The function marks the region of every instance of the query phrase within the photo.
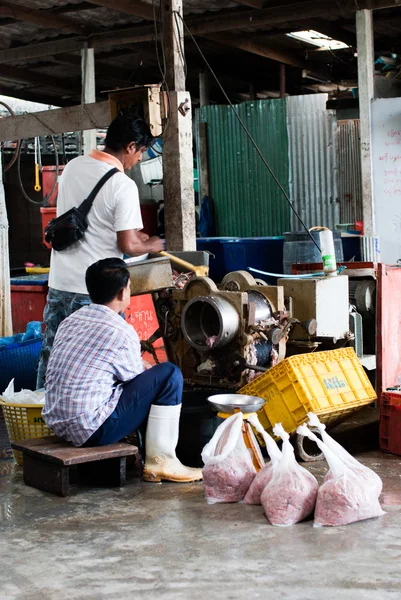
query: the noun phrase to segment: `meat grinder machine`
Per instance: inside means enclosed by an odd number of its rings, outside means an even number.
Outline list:
[[[162,336],[168,359],[180,368],[187,386],[237,391],[258,375],[292,354],[332,349],[351,343],[348,289],[348,278],[345,274],[333,277],[296,277],[278,280],[278,285],[270,285],[244,271],[237,271],[227,274],[219,285],[206,276],[185,275],[175,280],[169,258],[159,256],[139,262],[126,261],[130,272],[132,295],[152,293],[160,329],[142,346],[151,351],[153,342]],[[192,261],[205,253],[174,253],[183,259]]]
[[[314,351],[323,343],[324,350],[347,344],[349,339],[348,276],[279,280],[279,285],[272,286],[253,278],[247,271],[237,271],[226,275],[220,285],[216,285],[209,277],[195,277],[189,280],[183,288],[159,292],[155,304],[161,332],[169,360],[180,367],[187,386],[214,388],[237,391],[258,375],[284,359],[288,352],[292,354]]]

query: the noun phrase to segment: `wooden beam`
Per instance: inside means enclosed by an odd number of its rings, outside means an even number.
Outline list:
[[[17,62],[25,60],[31,60],[57,54],[80,51],[84,47],[85,37],[75,37],[58,40],[54,40],[31,45],[0,50],[0,63]],[[112,46],[120,46],[135,43],[148,42],[154,39],[154,26],[138,26],[138,27],[122,29],[97,34],[93,34],[90,38],[90,46],[94,48],[108,48]]]
[[[50,77],[34,71],[30,69],[17,68],[12,66],[0,65],[0,81],[19,82],[19,83],[36,85],[49,88],[60,91],[64,94],[70,96],[79,93],[79,87],[76,82],[63,78],[52,76]]]
[[[227,34],[211,35],[209,34],[204,36],[205,37],[212,40],[216,43],[232,47],[276,61],[285,64],[302,69],[316,72],[307,61],[302,60],[291,53],[275,49],[260,43],[255,42],[251,39],[247,37],[239,36],[232,34]]]
[[[141,1],[129,0],[88,0],[93,4],[111,9],[111,10],[121,12],[135,16],[140,17],[144,19],[153,21],[154,17],[152,5]]]
[[[104,81],[110,82],[112,85],[121,86],[127,82],[130,76],[130,71],[109,65],[103,63],[96,58],[96,67],[98,75],[104,84]],[[56,63],[71,65],[77,68],[77,70],[81,68],[82,63],[82,59],[78,56],[70,54],[61,54],[55,55],[54,59]],[[0,74],[1,72],[1,65],[0,67]]]
[[[93,10],[96,8],[93,4],[83,1],[76,4],[68,4],[61,6],[54,7],[49,9],[45,9],[50,13],[59,14],[75,13],[84,11],[89,10]]]
[[[71,104],[71,99],[65,99],[65,98],[50,92],[43,93],[43,87],[23,86],[18,87],[14,86],[10,87],[6,85],[0,85],[0,92],[2,95],[32,102],[38,102],[47,105],[51,105],[59,107],[70,106]]]
[[[64,108],[25,114],[12,117],[6,117],[0,120],[0,141],[8,141],[52,134],[57,134],[72,131],[80,131],[92,129],[106,128],[110,122],[110,118],[109,105],[108,101],[72,106]]]
[[[142,83],[146,83],[160,79],[160,74],[157,67],[151,68],[138,67],[137,74],[134,70],[134,66],[130,69],[117,67],[113,64],[106,63],[107,56],[100,59],[96,56],[96,65],[97,79],[103,87],[107,81],[113,87],[125,87],[130,85],[134,85],[138,82]],[[54,57],[55,62],[58,63],[71,65],[77,68],[77,71],[81,66],[81,60],[77,55],[61,54]],[[112,57],[114,57],[119,53],[113,53]],[[157,75],[155,78],[155,71]],[[1,65],[0,72],[1,74]]]
[[[81,3],[70,5],[72,4],[56,7],[49,9],[43,9],[43,11],[46,15],[46,13],[55,15],[60,14],[64,14],[81,12],[83,11],[96,9],[97,7],[87,2],[79,2]],[[0,26],[3,27],[11,23],[15,23],[16,19],[12,18],[1,18],[0,22]]]
[[[81,34],[85,34],[87,31],[86,27],[82,24],[67,17],[60,15],[55,15],[43,10],[36,10],[22,5],[4,1],[2,0],[0,7],[0,16],[12,17],[12,18],[17,20],[31,23],[37,26],[42,27],[61,30],[70,33]]]

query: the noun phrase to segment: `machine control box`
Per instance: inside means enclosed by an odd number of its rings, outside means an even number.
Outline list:
[[[316,319],[317,325],[316,338],[343,339],[349,331],[349,307],[348,276],[341,275],[333,277],[329,277],[278,279],[278,286],[283,286],[285,298],[291,298],[292,315],[301,322]],[[298,326],[295,331],[297,339],[308,339],[308,334],[304,329]]]

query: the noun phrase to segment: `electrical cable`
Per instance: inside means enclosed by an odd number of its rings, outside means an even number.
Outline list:
[[[162,57],[163,67],[160,61],[158,42],[159,33],[158,26],[158,20],[160,20],[161,10],[161,0],[159,2],[158,18],[156,15],[156,7],[155,0],[152,0],[153,16],[154,21],[155,37],[155,48],[157,61],[160,73],[162,78],[161,87],[162,93],[165,89],[167,100],[167,110],[166,123],[161,135],[159,137],[163,137],[168,127],[170,118],[171,111],[170,92],[168,84],[166,79],[167,67],[167,63],[164,49],[163,40],[163,31],[161,28],[160,42]]]
[[[295,208],[287,193],[263,155],[260,149],[243,121],[234,106],[224,89],[218,78],[202,51],[180,13],[177,11],[173,11],[181,20],[185,29],[188,33],[200,54],[207,67],[210,71],[212,75],[228,103],[240,125],[243,129],[263,163],[267,169],[286,200],[291,209],[313,242],[321,253],[321,250],[319,246]]]
[[[183,20],[181,16],[178,12],[179,11],[174,11],[173,13],[177,31],[177,36],[181,58],[181,59],[183,63],[185,78],[187,78],[187,65],[184,51],[181,38],[181,34],[178,21],[177,19],[177,15],[178,13],[181,18],[183,22]]]
[[[21,156],[22,145],[21,143],[18,155],[17,170],[19,186],[23,195],[26,200],[35,205],[42,205],[46,203],[51,197],[55,191],[58,180],[58,170],[59,164],[58,153],[56,144],[54,136],[50,135],[51,140],[52,140],[55,157],[55,165],[56,167],[55,172],[55,176],[53,185],[50,191],[41,201],[37,201],[30,198],[26,192],[25,188],[22,181],[21,174]]]
[[[11,160],[3,167],[4,173],[8,171],[15,163],[18,157],[21,145],[21,140],[18,140],[18,141]],[[13,110],[9,105],[2,101],[0,101],[0,105],[4,106],[7,109],[11,116],[15,116],[15,112]]]

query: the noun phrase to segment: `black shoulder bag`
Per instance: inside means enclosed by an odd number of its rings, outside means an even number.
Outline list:
[[[53,250],[60,251],[64,250],[81,239],[88,227],[88,221],[87,216],[92,206],[94,200],[99,191],[112,175],[120,171],[116,168],[112,168],[103,176],[86,199],[77,207],[72,208],[60,216],[51,220],[45,230],[45,240],[52,246]]]

